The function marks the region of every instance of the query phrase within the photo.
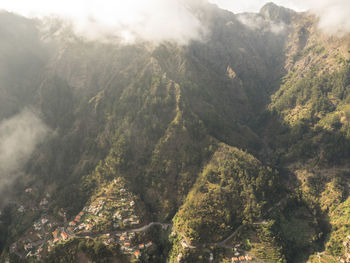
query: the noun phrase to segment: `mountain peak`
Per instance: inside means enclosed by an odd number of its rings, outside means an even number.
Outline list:
[[[276,3],[270,2],[266,4],[260,9],[260,14],[264,16],[267,19],[273,20],[274,21],[283,22],[287,24],[289,24],[291,21],[291,17],[294,12],[293,10],[274,4]]]

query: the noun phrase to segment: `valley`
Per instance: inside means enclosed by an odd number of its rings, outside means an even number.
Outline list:
[[[77,34],[72,26],[56,17],[32,19],[4,11],[0,13],[0,141],[10,153],[0,156],[0,262],[110,262],[115,263],[138,262],[218,262],[291,263],[350,262],[349,238],[350,234],[350,167],[350,34],[335,36],[321,31],[314,13],[299,12],[271,3],[264,5],[259,12],[234,14],[206,1],[194,1],[186,7],[205,29],[204,39],[193,39],[184,44],[172,40],[155,42],[145,40],[127,44],[116,38],[98,41]],[[26,128],[27,122],[35,125]]]

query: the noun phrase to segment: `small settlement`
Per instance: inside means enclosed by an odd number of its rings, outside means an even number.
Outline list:
[[[56,246],[60,245],[72,238],[98,238],[107,246],[119,244],[122,252],[130,255],[139,258],[143,252],[153,246],[152,240],[141,243],[135,241],[136,233],[131,231],[122,231],[139,227],[141,223],[139,216],[136,215],[136,208],[135,197],[127,190],[125,186],[119,179],[116,179],[99,194],[94,199],[91,203],[87,205],[76,215],[69,221],[67,221],[67,215],[63,208],[59,209],[58,213],[55,217],[46,213],[47,209],[50,204],[50,195],[46,193],[36,206],[29,207],[23,204],[18,205],[18,212],[23,213],[30,210],[39,210],[43,215],[38,219],[21,239],[11,245],[10,252],[15,254],[22,259],[34,258],[38,260],[44,259],[46,255]],[[36,189],[31,188],[26,188],[25,193],[29,195]],[[106,232],[110,234],[97,234]]]

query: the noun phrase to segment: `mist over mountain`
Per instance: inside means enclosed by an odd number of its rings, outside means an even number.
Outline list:
[[[27,161],[39,142],[44,139],[47,132],[48,132],[47,128],[37,116],[32,112],[28,110],[25,110],[17,115],[16,115],[9,119],[3,120],[0,124],[0,136],[1,140],[0,147],[0,165],[1,169],[0,171],[1,185],[6,188],[10,182],[15,180],[17,172],[21,171],[24,165]]]
[[[83,13],[79,1],[66,11],[63,4],[45,5],[31,18],[5,11],[0,12],[0,190],[2,196],[0,220],[0,262],[311,262],[348,262],[350,251],[349,203],[350,111],[350,39],[346,24],[347,1],[324,2],[314,9],[313,2],[307,1],[311,11],[300,12],[271,3],[264,5],[258,12],[232,13],[204,0],[180,1],[162,1],[154,0],[103,5],[91,0]],[[20,12],[13,1],[12,10]]]

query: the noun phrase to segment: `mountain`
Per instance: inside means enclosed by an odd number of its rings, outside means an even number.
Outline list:
[[[13,169],[0,169],[0,178],[8,184],[1,189],[2,211],[0,218],[0,249],[2,262],[226,262],[243,256],[261,262],[348,262],[349,250],[349,169],[350,36],[329,36],[318,28],[317,17],[308,13],[300,13],[268,2],[259,13],[233,14],[201,0],[188,7],[210,33],[205,39],[191,41],[187,46],[166,40],[158,44],[142,41],[127,45],[117,41],[92,41],[78,35],[65,22],[55,18],[29,19],[4,11],[0,13],[0,95],[0,139],[7,143],[10,132],[8,122],[27,112],[41,120],[47,135],[39,140],[28,158],[17,158],[23,164]],[[19,152],[27,146],[24,137]],[[0,158],[0,165],[10,162]]]

